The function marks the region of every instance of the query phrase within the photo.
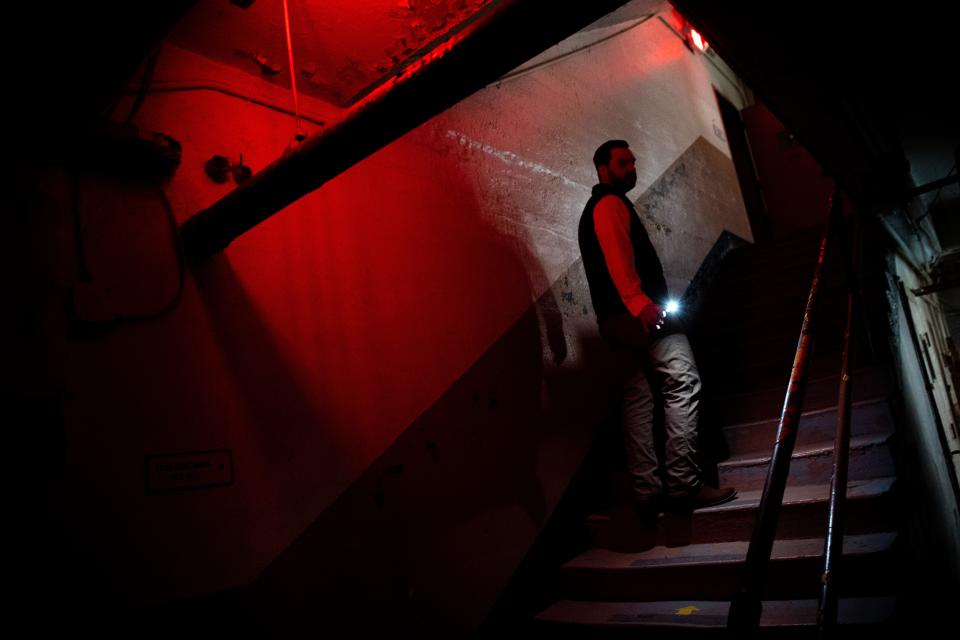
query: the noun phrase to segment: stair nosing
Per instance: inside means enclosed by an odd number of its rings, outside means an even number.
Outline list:
[[[769,418],[739,423],[734,423],[722,426],[723,430],[747,428],[755,427],[761,424],[780,421],[778,416]],[[839,409],[839,403],[830,405],[830,406],[807,410],[802,411],[800,415],[801,419],[805,417],[812,417],[828,413],[836,413]],[[851,409],[859,408],[865,405],[878,404],[886,404],[887,401],[885,395],[873,398],[867,398],[851,402]]]
[[[641,552],[624,553],[598,547],[590,549],[563,564],[560,570],[571,571],[642,571],[697,566],[724,566],[744,564],[749,540],[693,544],[680,547],[670,547],[659,545]],[[895,531],[845,535],[843,542],[843,557],[859,557],[885,553],[892,550],[898,537]],[[824,538],[775,539],[770,560],[783,561],[800,561],[823,558]],[[715,557],[718,549],[729,549],[729,558],[711,558],[706,554],[696,555],[701,552],[712,551]],[[802,550],[805,545],[818,550],[814,552]]]
[[[751,450],[746,454],[732,456],[721,462],[717,463],[718,469],[732,469],[769,464],[772,458],[771,454],[753,455],[760,451]],[[850,451],[859,450],[865,450],[888,444],[893,435],[893,430],[888,429],[878,432],[860,436],[851,436],[850,441]],[[794,460],[817,457],[832,454],[835,447],[834,441],[824,440],[797,446],[791,458]],[[744,455],[751,455],[745,458]]]
[[[672,600],[641,602],[587,602],[569,599],[561,599],[535,615],[534,619],[541,623],[566,625],[578,627],[623,628],[651,628],[680,629],[689,628],[710,629],[725,628],[730,604],[730,600]],[[802,629],[816,626],[817,601],[809,599],[779,600],[762,600],[763,611],[767,618],[761,616],[760,627],[768,629]],[[840,598],[841,616],[845,614],[846,605],[866,604],[876,608],[883,606],[885,611],[892,609],[897,600],[894,596]],[[813,614],[809,620],[790,621],[785,619],[783,610],[792,605],[794,615],[801,615],[809,611]],[[584,610],[607,617],[602,619],[580,621],[569,619]],[[776,615],[775,603],[784,608],[779,611],[782,622],[774,622],[769,619]],[[863,619],[853,620],[840,618],[838,624],[863,624]],[[613,620],[617,616],[632,616],[640,619],[634,620]],[[557,613],[566,613],[567,620],[556,618]],[[850,618],[855,618],[855,612],[849,612]],[[685,609],[690,611],[686,614],[679,613]],[[882,619],[889,620],[889,614]],[[655,616],[661,619],[649,620]]]
[[[742,391],[720,394],[717,397],[728,398],[739,396],[747,396],[763,394],[781,388],[786,388],[786,384],[777,386],[764,387],[754,390]],[[886,367],[879,364],[868,364],[855,367],[851,379],[856,380],[859,374],[870,371],[886,371]],[[835,378],[839,379],[840,375],[839,369],[837,372],[808,378],[807,385],[822,383],[831,379]]]
[[[847,484],[847,501],[862,500],[879,497],[889,493],[896,482],[896,476],[882,476],[868,479],[849,480]],[[803,505],[829,503],[830,484],[787,485],[782,504],[790,507]],[[763,492],[763,488],[740,492],[732,501],[723,504],[697,509],[691,515],[755,510],[758,506]],[[609,511],[588,515],[587,522],[595,522],[609,520],[611,516]],[[816,490],[819,497],[808,497],[798,498],[797,494],[812,493]]]

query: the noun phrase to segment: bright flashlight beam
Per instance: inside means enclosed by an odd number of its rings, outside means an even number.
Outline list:
[[[666,313],[676,313],[679,309],[679,302],[672,300],[667,302],[665,309]]]

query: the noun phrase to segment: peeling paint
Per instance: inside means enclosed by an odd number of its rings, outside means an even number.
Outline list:
[[[388,71],[389,66],[396,67],[455,26],[467,20],[491,1],[489,0],[474,0],[471,8],[469,0],[400,0],[395,8],[388,13],[389,17],[402,21],[398,35],[384,50],[384,54],[390,59],[390,66],[381,61],[375,64],[374,68],[380,72]]]
[[[414,57],[454,36],[458,28],[491,5],[494,0],[366,0],[362,3],[338,2],[306,2],[292,6],[291,23],[292,39],[300,68],[296,71],[309,80],[300,87],[303,93],[346,109],[381,84],[386,76],[399,69]],[[224,10],[219,2],[199,2],[178,26],[171,39],[187,49],[243,70],[265,75],[272,84],[290,89],[289,76],[281,72],[288,65],[282,12],[275,1],[254,3],[247,11]],[[242,44],[251,51],[238,55],[233,51]]]
[[[652,225],[656,231],[661,232],[668,235],[672,233],[672,229],[665,224],[656,219],[656,218],[648,213],[645,213],[644,218],[648,220]],[[649,226],[647,231],[650,231]]]

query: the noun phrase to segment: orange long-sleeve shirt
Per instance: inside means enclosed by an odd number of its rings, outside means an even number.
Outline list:
[[[596,204],[593,217],[594,226],[609,273],[623,302],[632,315],[638,316],[643,308],[653,302],[642,290],[640,278],[636,270],[634,259],[634,253],[630,238],[630,212],[620,199],[615,196],[605,196]]]

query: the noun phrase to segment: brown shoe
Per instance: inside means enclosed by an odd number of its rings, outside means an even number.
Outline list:
[[[732,500],[736,497],[737,493],[736,489],[732,487],[716,488],[711,487],[705,484],[701,484],[697,490],[685,496],[673,497],[669,498],[670,508],[671,511],[678,512],[691,511],[728,502]]]

